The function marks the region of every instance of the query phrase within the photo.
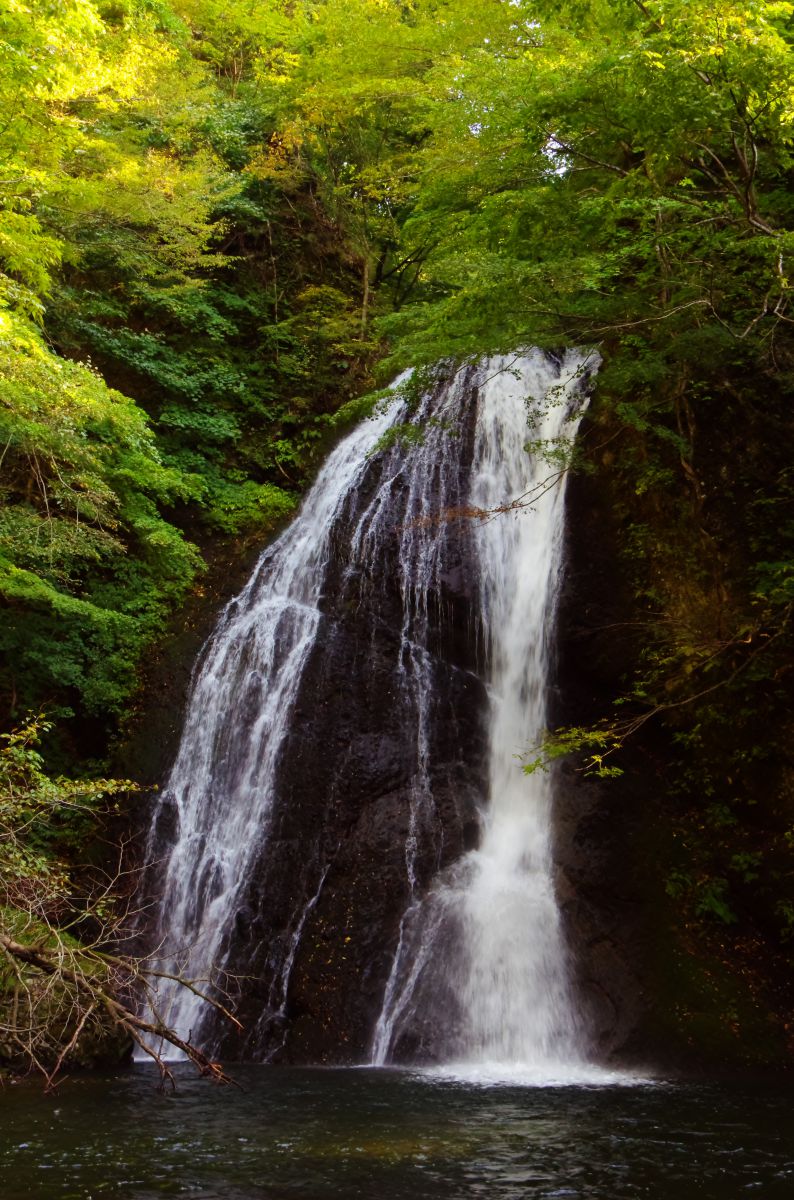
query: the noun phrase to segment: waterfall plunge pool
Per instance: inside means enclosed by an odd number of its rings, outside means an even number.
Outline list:
[[[179,1066],[176,1093],[158,1094],[154,1069],[139,1065],[123,1073],[71,1077],[51,1096],[45,1097],[35,1079],[0,1089],[0,1165],[3,1200],[152,1200],[156,1197],[182,1196],[205,1200],[453,1200],[482,1197],[491,1200],[614,1200],[644,1197],[659,1200],[733,1200],[750,1195],[772,1200],[794,1196],[794,1086],[778,1082],[702,1082],[542,1087],[478,1084],[405,1071],[236,1067],[233,1073],[243,1089],[218,1089]]]

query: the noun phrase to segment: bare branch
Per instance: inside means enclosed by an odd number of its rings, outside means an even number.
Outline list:
[[[0,949],[14,960],[35,969],[59,984],[69,984],[73,988],[78,1016],[77,1025],[68,1043],[58,1055],[54,1067],[48,1071],[34,1056],[29,1038],[23,1045],[24,1051],[38,1065],[45,1077],[47,1089],[51,1090],[56,1076],[74,1048],[85,1025],[96,1009],[102,1008],[115,1026],[123,1030],[158,1063],[162,1080],[173,1077],[161,1054],[146,1041],[145,1034],[156,1041],[167,1042],[182,1053],[203,1075],[219,1083],[230,1084],[234,1082],[219,1063],[212,1060],[189,1040],[181,1037],[163,1021],[147,1021],[116,997],[102,978],[65,964],[64,943],[58,942],[54,950],[38,945],[27,946],[0,932]],[[134,975],[140,964],[115,958],[115,964],[128,967]],[[197,991],[188,981],[184,981],[190,990]],[[239,1027],[239,1022],[228,1013],[231,1020]],[[94,954],[91,959],[95,961],[102,957]],[[223,1006],[217,1005],[224,1012]]]

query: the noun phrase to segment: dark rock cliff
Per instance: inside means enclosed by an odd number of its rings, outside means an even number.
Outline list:
[[[694,785],[683,783],[675,730],[658,718],[642,726],[613,761],[624,773],[617,779],[585,778],[575,763],[563,767],[557,795],[558,890],[572,948],[578,986],[591,1016],[597,1045],[606,1056],[627,1064],[673,1071],[783,1069],[790,1061],[790,971],[780,956],[773,931],[741,913],[727,923],[680,896],[674,885],[679,871],[692,871],[700,840],[707,835],[695,753],[688,758]],[[636,590],[636,572],[625,554],[628,520],[624,481],[611,454],[589,456],[589,470],[572,476],[567,493],[566,566],[558,614],[557,686],[552,707],[553,724],[584,726],[615,715],[614,701],[628,690],[659,614],[650,614]],[[597,405],[582,430],[585,440],[595,431],[597,443],[614,435],[608,413]],[[660,539],[668,538],[664,505],[636,506]],[[754,810],[763,821],[767,781],[759,771]],[[680,586],[686,586],[688,566],[681,552]]]
[[[399,653],[402,606],[394,544],[386,544],[377,581],[349,562],[344,522],[335,535],[335,552],[324,590],[321,632],[305,672],[280,773],[270,836],[240,904],[227,969],[245,1036],[224,1035],[217,1050],[229,1058],[256,1056],[284,1062],[352,1063],[365,1059],[409,893],[405,857],[417,738],[400,702]],[[558,893],[572,951],[575,979],[603,1059],[676,1069],[777,1062],[786,1051],[782,1017],[757,964],[749,997],[742,994],[747,979],[726,960],[725,946],[689,926],[666,887],[675,855],[675,815],[666,786],[670,746],[664,731],[650,727],[623,752],[623,777],[605,782],[583,778],[574,765],[559,769],[555,839]],[[620,559],[621,526],[613,508],[609,464],[569,480],[566,560],[557,621],[558,655],[551,703],[553,724],[587,724],[607,714],[643,648],[636,601]],[[477,628],[471,609],[468,523],[459,520],[446,526],[449,566],[432,601],[434,686],[428,755],[434,804],[421,825],[416,870],[419,887],[478,840],[478,803],[483,791],[485,693],[477,659]],[[245,575],[226,561],[211,575],[205,603],[195,602],[188,630],[167,650],[154,700],[125,756],[131,771],[145,752],[150,773],[163,771],[174,750],[193,656],[211,624],[211,610]],[[377,470],[370,471],[365,486],[371,490],[385,485]]]

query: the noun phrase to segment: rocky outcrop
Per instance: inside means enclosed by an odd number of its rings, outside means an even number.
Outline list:
[[[406,580],[400,563],[409,481],[394,454],[374,457],[334,527],[332,552],[323,586],[320,626],[302,674],[286,740],[278,756],[273,803],[254,867],[246,879],[226,944],[226,985],[246,1034],[216,1027],[213,1052],[229,1059],[251,1057],[274,1061],[348,1063],[366,1060],[408,902],[425,891],[433,878],[479,841],[479,810],[485,793],[487,700],[477,613],[477,573],[472,546],[473,522],[457,509],[464,499],[474,434],[475,393],[471,390],[455,431],[456,444],[431,499],[445,566],[427,591],[422,698],[406,682]],[[630,842],[638,831],[630,804],[570,773],[560,781],[556,836],[557,888],[574,952],[576,983],[605,1057],[630,1043],[641,1008],[643,982],[636,966],[642,912],[626,862],[637,859]],[[569,522],[568,564],[559,615],[560,651],[554,695],[555,720],[586,719],[613,681],[614,660],[605,667],[598,626],[605,624],[618,594],[607,585],[603,562],[593,562],[593,547],[609,550],[596,528],[605,515],[579,497],[574,480],[573,506],[587,509],[590,523]],[[354,531],[376,497],[382,500],[375,557],[356,556]],[[419,1025],[413,1041],[395,1048],[402,1057],[423,1056]],[[161,845],[170,843],[168,802],[159,808]]]
[[[486,696],[472,588],[471,522],[448,510],[463,493],[462,478],[446,482],[437,537],[445,539],[445,569],[428,593],[425,782],[433,804],[418,803],[418,700],[405,695],[405,611],[398,557],[403,479],[374,458],[333,533],[333,551],[323,587],[320,629],[304,669],[289,732],[277,763],[276,795],[262,852],[244,886],[228,942],[227,985],[245,1029],[244,1037],[219,1029],[214,1051],[229,1059],[250,1057],[293,1063],[365,1061],[411,890],[405,847],[417,849],[412,864],[416,892],[479,840],[479,806],[484,790]],[[680,1067],[744,1062],[750,1037],[757,1048],[756,1061],[772,1061],[781,1049],[780,1023],[762,998],[746,1002],[717,942],[698,937],[682,920],[668,886],[676,833],[665,776],[671,750],[663,728],[648,726],[622,754],[623,777],[605,782],[583,778],[573,765],[559,770],[555,819],[556,888],[565,923],[576,987],[600,1058],[635,1065]],[[640,651],[636,602],[620,559],[621,532],[611,502],[609,463],[569,480],[566,566],[555,627],[558,650],[551,707],[551,724],[587,725],[608,713]],[[381,530],[376,564],[363,565],[351,551],[352,529],[377,494],[388,495],[393,518]],[[472,436],[471,410],[456,434],[464,443],[457,470],[464,472]]]

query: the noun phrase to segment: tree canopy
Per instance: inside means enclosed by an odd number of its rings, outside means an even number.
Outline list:
[[[7,708],[31,701],[119,712],[134,689],[136,659],[200,566],[189,540],[278,521],[290,511],[312,465],[329,412],[365,388],[373,356],[385,357],[381,371],[524,345],[593,344],[605,359],[600,387],[631,426],[686,452],[687,428],[720,373],[762,371],[780,387],[790,368],[791,145],[793,113],[790,4],[629,0],[547,5],[541,0],[354,0],[220,4],[214,0],[9,3],[2,10],[0,276],[3,366],[3,594],[10,611],[3,647],[16,663],[5,683]],[[791,576],[781,564],[758,570],[758,587],[786,590]],[[55,623],[64,628],[64,645],[52,654]]]

